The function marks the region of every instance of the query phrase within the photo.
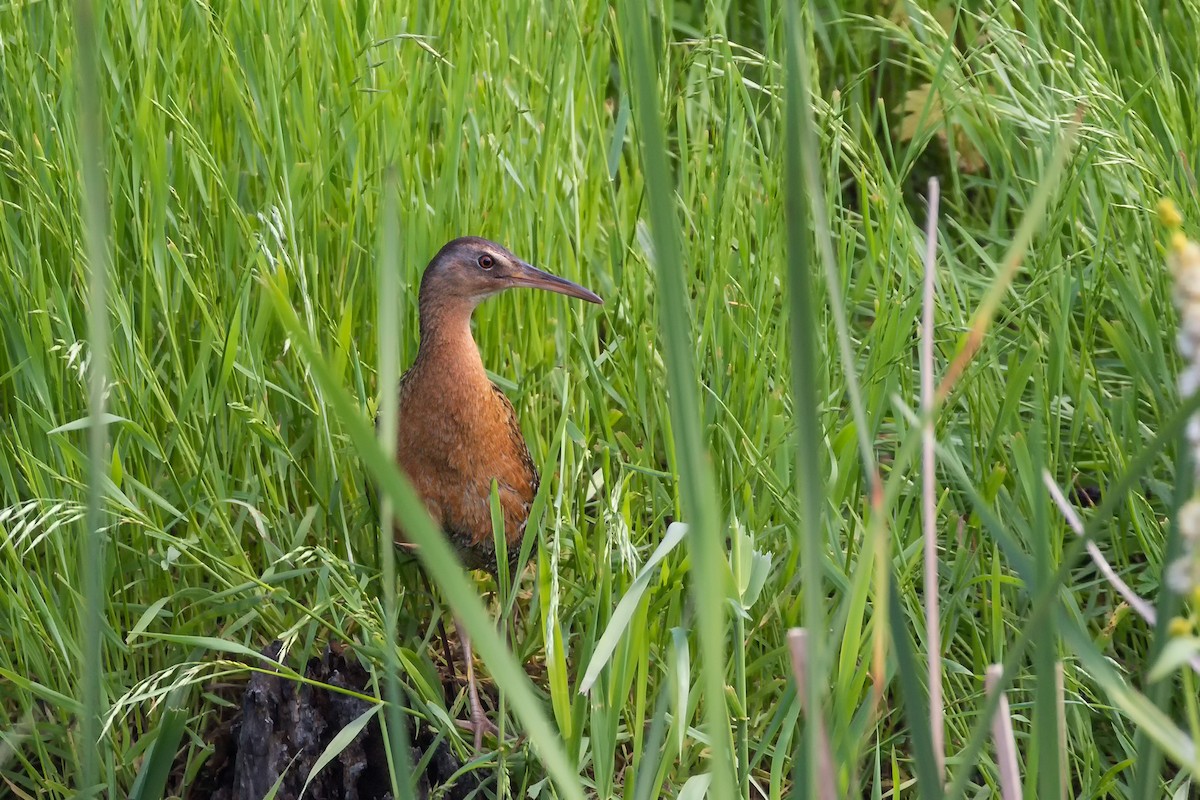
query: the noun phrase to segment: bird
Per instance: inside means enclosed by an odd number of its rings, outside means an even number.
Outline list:
[[[396,460],[465,567],[497,574],[502,567],[516,568],[521,543],[540,478],[525,441],[515,409],[503,391],[489,379],[471,329],[472,313],[481,302],[510,288],[525,287],[553,292],[601,305],[601,297],[578,284],[530,265],[496,242],[473,236],[452,239],[437,252],[423,272],[418,293],[419,343],[416,356],[398,384]],[[459,723],[473,732],[476,751],[481,750],[484,731],[496,732],[479,701],[468,634],[455,620],[467,671],[470,722]],[[508,564],[498,564],[492,520],[491,495],[494,481],[503,515]],[[413,547],[398,520],[393,531],[395,545],[406,550]]]

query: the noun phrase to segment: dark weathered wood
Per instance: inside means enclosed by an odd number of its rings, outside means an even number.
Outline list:
[[[223,726],[213,738],[215,751],[187,796],[229,800],[260,800],[269,793],[281,774],[286,773],[276,796],[280,800],[298,798],[314,764],[334,737],[369,708],[369,703],[340,693],[257,672],[245,685],[240,717]],[[305,800],[388,800],[392,797],[386,754],[377,715],[350,745],[315,777],[304,793]],[[424,773],[417,777],[417,797],[429,797],[433,788],[443,786],[442,798],[464,798],[479,785],[473,772],[459,777],[453,787],[444,785],[462,765],[445,744],[440,742]],[[368,674],[357,661],[328,646],[321,656],[310,659],[304,671],[308,678],[345,689],[369,691]],[[433,731],[420,725],[412,732],[412,763],[417,764],[436,739]],[[276,659],[279,643],[274,643],[264,654]]]

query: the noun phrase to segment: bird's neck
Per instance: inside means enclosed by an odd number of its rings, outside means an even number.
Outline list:
[[[449,301],[435,301],[420,304],[420,340],[416,363],[424,367],[436,365],[446,367],[457,379],[466,381],[476,378],[487,379],[479,352],[471,331],[470,321],[475,306],[473,302],[456,299]]]

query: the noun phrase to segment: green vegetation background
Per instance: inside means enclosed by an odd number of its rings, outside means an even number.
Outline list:
[[[376,275],[387,169],[394,168],[399,226],[401,365],[416,352],[415,288],[428,257],[447,239],[467,233],[493,237],[534,263],[588,285],[607,299],[602,310],[536,293],[508,293],[478,310],[476,334],[487,365],[518,408],[535,459],[548,465],[539,557],[518,588],[517,653],[540,690],[587,793],[632,797],[636,771],[651,758],[652,791],[670,796],[709,767],[699,663],[687,597],[691,562],[682,546],[665,558],[587,698],[575,692],[615,607],[682,508],[673,440],[639,134],[629,102],[629,26],[604,3],[107,2],[96,27],[110,234],[110,463],[104,501],[102,696],[108,716],[101,776],[126,795],[160,726],[167,691],[188,710],[182,747],[190,779],[206,758],[206,733],[230,709],[213,682],[245,676],[229,659],[280,637],[297,658],[336,638],[381,669],[382,609],[376,522],[362,491],[366,476],[324,389],[272,307],[264,279],[273,278],[364,411],[377,403]],[[939,374],[952,357],[1077,106],[1087,109],[1077,147],[988,338],[936,421],[941,460],[956,466],[1023,550],[1054,565],[1073,536],[1040,489],[1043,465],[1063,484],[1103,493],[1176,409],[1173,311],[1151,208],[1165,194],[1197,219],[1196,4],[1082,3],[816,2],[804,10],[826,211],[874,450],[896,493],[885,511],[899,605],[924,663],[918,467],[890,468],[916,430],[903,408],[917,408],[925,179],[942,177],[936,341]],[[753,783],[772,799],[790,790],[799,711],[783,636],[802,621],[797,573],[796,415],[789,384],[782,8],[763,3],[651,4],[651,34],[674,191],[704,440],[739,554],[772,553],[766,585],[731,632],[728,681]],[[84,258],[74,35],[64,3],[12,3],[0,8],[0,535],[0,698],[5,714],[0,775],[15,796],[69,797],[77,779],[77,699],[84,639],[78,619],[87,473],[87,262]],[[893,665],[875,707],[869,670],[877,624],[863,471],[823,275],[815,263],[818,403],[824,497],[825,608],[831,625],[827,717],[848,792],[911,794],[913,746]],[[988,747],[969,766],[954,762],[983,708],[982,672],[1027,631],[1031,595],[950,469],[938,496],[949,765],[985,794],[997,778]],[[1073,796],[1135,796],[1136,727],[1064,642],[1034,638],[1064,664],[1067,769]],[[1174,491],[1174,448],[1164,450],[1100,525],[1102,551],[1136,591],[1159,597],[1166,521]],[[1132,616],[1090,564],[1080,563],[1060,597],[1064,612],[1135,686],[1143,686],[1153,631]],[[399,641],[409,690],[431,709],[441,705],[426,646],[432,636],[428,595],[401,564]],[[1011,692],[1026,779],[1037,780],[1039,752],[1027,716],[1036,684],[1026,662]],[[551,790],[535,752],[525,745],[505,754],[510,793]],[[665,753],[643,751],[651,720],[665,724]]]

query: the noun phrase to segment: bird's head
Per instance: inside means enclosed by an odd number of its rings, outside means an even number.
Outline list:
[[[423,306],[430,302],[443,303],[466,303],[472,308],[483,300],[508,288],[525,287],[547,290],[598,304],[604,303],[600,297],[578,284],[539,269],[520,259],[503,246],[479,237],[462,237],[449,242],[435,255],[423,274],[420,290],[420,301]]]

